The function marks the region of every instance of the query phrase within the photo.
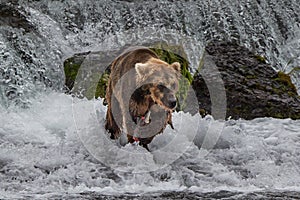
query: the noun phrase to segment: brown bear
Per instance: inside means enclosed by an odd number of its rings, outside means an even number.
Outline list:
[[[180,70],[180,64],[176,62],[169,64],[159,59],[157,55],[150,49],[143,47],[134,47],[127,50],[112,62],[111,67],[111,71],[106,92],[106,100],[108,105],[105,128],[110,132],[112,140],[118,138],[122,130],[127,136],[128,142],[132,143],[136,142],[149,150],[147,146],[157,134],[162,133],[168,123],[173,129],[172,120],[172,113],[176,107],[177,101],[175,95],[179,88]]]

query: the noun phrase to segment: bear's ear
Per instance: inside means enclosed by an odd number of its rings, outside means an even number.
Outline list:
[[[146,64],[140,63],[136,63],[135,65],[135,69],[139,77],[144,77],[142,76],[146,74],[146,70],[148,65]]]
[[[171,64],[171,68],[172,66],[176,71],[180,71],[180,69],[181,67],[179,62],[175,62]]]

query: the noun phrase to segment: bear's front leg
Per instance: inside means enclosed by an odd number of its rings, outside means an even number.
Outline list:
[[[121,131],[116,122],[114,119],[111,108],[110,107],[109,105],[106,116],[106,122],[105,126],[106,130],[108,130],[111,135],[110,138],[113,139],[117,139],[120,135]]]

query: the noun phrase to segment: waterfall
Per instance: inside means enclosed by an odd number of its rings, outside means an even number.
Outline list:
[[[0,97],[2,105],[18,104],[27,107],[30,103],[30,98],[43,93],[48,90],[63,90],[64,86],[63,63],[64,59],[75,53],[93,50],[100,43],[111,36],[120,36],[115,40],[107,45],[107,49],[114,48],[121,46],[123,37],[119,35],[127,31],[140,30],[140,37],[147,37],[147,31],[152,30],[154,36],[156,31],[171,30],[185,36],[192,38],[196,41],[193,45],[201,47],[213,39],[234,41],[254,51],[258,54],[265,57],[270,64],[277,70],[289,72],[294,68],[300,66],[300,19],[299,8],[300,4],[298,0],[258,0],[254,1],[244,0],[223,1],[215,0],[198,1],[194,0],[180,1],[165,0],[157,1],[104,1],[83,0],[75,1],[71,0],[63,1],[46,0],[38,1],[5,1],[1,3],[0,14],[1,18],[0,23]],[[300,85],[300,77],[299,72],[291,73],[299,91]],[[192,57],[197,55],[192,52],[187,52]],[[140,42],[144,38],[137,38]]]

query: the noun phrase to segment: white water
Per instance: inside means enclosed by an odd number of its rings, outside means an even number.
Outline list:
[[[109,145],[98,146],[96,151],[107,152],[106,163],[118,161],[118,165],[106,166],[90,155],[79,138],[72,112],[72,97],[59,93],[51,93],[37,98],[30,109],[20,111],[11,111],[1,108],[0,147],[0,193],[2,197],[11,198],[22,195],[39,194],[41,198],[53,194],[77,193],[87,191],[95,191],[104,194],[137,193],[190,190],[199,192],[225,190],[240,191],[275,190],[298,190],[300,183],[299,169],[300,151],[300,121],[294,121],[289,119],[281,120],[269,118],[261,118],[250,121],[238,120],[230,120],[226,122],[220,138],[214,149],[210,150],[206,156],[202,156],[198,147],[209,126],[214,120],[209,116],[203,119],[199,117],[198,132],[192,144],[187,134],[194,125],[191,115],[179,113],[174,114],[174,125],[176,129],[180,128],[180,139],[169,148],[175,149],[185,149],[184,153],[178,159],[162,168],[156,153],[146,152],[143,148],[130,145],[123,147],[117,152],[107,150],[111,148],[121,148],[112,140]],[[166,129],[165,133],[156,137],[149,149],[163,148],[165,143],[169,143],[174,133],[170,129]],[[94,113],[87,110],[81,113],[80,118],[84,120],[89,130],[98,129],[99,139],[103,139],[106,133],[98,126],[103,127],[103,121],[98,124],[91,124],[87,119]],[[101,100],[92,101],[80,100],[80,107],[95,107],[97,112],[104,112],[106,108],[102,105]],[[149,166],[157,171],[147,172],[139,172],[140,169],[148,170]],[[172,156],[171,153],[165,152],[164,157]],[[105,115],[100,114],[99,120],[103,119]],[[135,157],[133,152],[139,153]]]
[[[199,148],[210,126],[222,127],[223,123],[208,117],[203,119],[180,113],[174,113],[175,127],[180,127],[180,133],[168,129],[154,140],[150,147],[155,150],[164,148],[176,134],[177,140],[164,152],[157,151],[150,153],[141,148],[128,145],[118,152],[119,146],[105,137],[103,126],[104,110],[101,101],[76,100],[62,92],[64,80],[62,66],[63,60],[77,52],[103,49],[110,50],[134,41],[138,44],[154,38],[172,38],[174,43],[181,43],[185,48],[189,60],[196,69],[204,44],[213,38],[234,40],[265,56],[274,68],[289,71],[294,67],[299,66],[299,2],[295,0],[281,1],[269,0],[236,2],[204,1],[200,3],[191,1],[172,3],[168,1],[139,3],[95,1],[46,1],[20,2],[20,6],[12,5],[15,9],[20,9],[28,21],[36,28],[33,32],[7,26],[0,26],[0,94],[0,198],[10,199],[33,194],[37,197],[45,198],[53,194],[78,193],[84,191],[95,191],[103,194],[136,193],[189,190],[199,192],[226,190],[237,191],[276,190],[299,190],[300,182],[299,156],[300,138],[300,120],[261,118],[250,121],[238,120],[227,120],[215,149],[206,152]],[[97,142],[107,144],[91,150],[81,140],[85,133]],[[22,58],[22,51],[33,60],[28,62]],[[294,74],[295,82],[299,86],[299,74]],[[190,134],[191,128],[197,134],[194,140]],[[171,158],[166,165],[163,158]],[[74,108],[82,111],[74,114]],[[152,171],[148,173],[135,173],[142,171]],[[99,140],[93,138],[99,134]],[[139,154],[138,159],[133,153]]]

